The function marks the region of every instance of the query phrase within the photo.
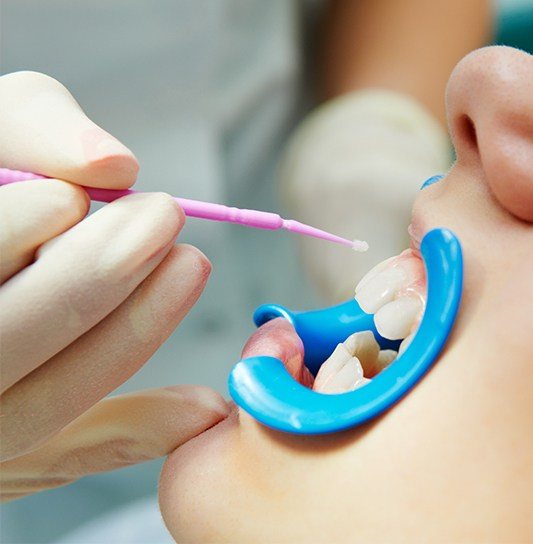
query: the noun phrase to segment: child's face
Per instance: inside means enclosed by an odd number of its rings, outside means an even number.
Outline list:
[[[420,192],[413,209],[412,235],[414,243],[433,227],[450,227],[462,242],[465,264],[465,285],[460,313],[447,347],[429,374],[396,406],[375,421],[344,433],[318,437],[300,437],[271,431],[237,410],[226,420],[179,448],[167,461],[161,479],[160,499],[163,516],[173,536],[181,542],[277,542],[476,541],[523,541],[533,536],[533,527],[529,510],[532,484],[533,356],[529,343],[533,327],[533,56],[507,48],[487,48],[467,56],[452,73],[447,92],[448,118],[458,160],[446,178]],[[288,324],[279,321],[257,335],[247,348],[280,356],[294,364],[301,358],[300,343]]]

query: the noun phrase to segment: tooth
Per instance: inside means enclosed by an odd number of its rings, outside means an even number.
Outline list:
[[[388,267],[397,257],[393,256],[381,262],[375,266],[360,280],[355,289],[356,293],[361,289],[380,272]]]
[[[410,250],[406,250],[398,256],[390,258],[374,267],[359,283],[355,292],[355,299],[366,313],[375,313],[383,306],[397,298],[415,293],[425,300],[426,285],[423,261]]]
[[[339,343],[335,349],[322,366],[328,364],[332,370],[338,370],[353,356],[343,343]]]
[[[392,301],[398,292],[406,281],[405,274],[401,267],[394,267],[382,270],[376,274],[373,278],[364,283],[362,287],[356,291],[355,299],[363,310],[367,313],[374,313],[379,310],[382,306]]]
[[[334,351],[329,357],[321,366],[315,378],[313,389],[317,390],[321,390],[323,384],[327,382],[333,376],[341,370],[351,357],[351,355],[343,344],[338,344]]]
[[[322,365],[316,377],[313,387],[315,391],[332,393],[352,390],[357,382],[363,378],[363,370],[358,359],[352,356],[351,354],[343,344],[339,344],[331,355]]]
[[[351,357],[341,368],[335,371],[330,371],[328,364],[329,360],[323,364],[318,374],[313,387],[315,391],[327,394],[337,394],[355,390],[363,380],[365,380],[360,362],[355,357]],[[320,374],[327,374],[325,377]]]
[[[364,331],[353,334],[345,340],[344,345],[349,353],[357,358],[360,362],[364,370],[365,375],[367,376],[375,374],[376,368],[376,363],[380,349],[379,345],[375,339],[374,334],[370,331]]]
[[[354,389],[357,389],[371,382],[371,380],[367,378],[364,377],[356,383]]]
[[[321,366],[315,379],[313,388],[316,390],[321,390],[322,385],[332,378],[335,374],[339,372],[351,358],[352,356],[343,344],[338,344],[334,351],[329,357]]]
[[[416,331],[406,337],[400,344],[399,348],[398,355],[401,355],[407,348],[412,341],[416,333]]]
[[[379,352],[377,359],[376,364],[377,373],[389,366],[391,362],[395,360],[398,354],[395,350],[383,350]]]
[[[378,310],[374,317],[376,328],[381,336],[390,339],[401,339],[406,337],[411,333],[419,315],[423,309],[422,303],[418,297],[402,297],[387,304]]]

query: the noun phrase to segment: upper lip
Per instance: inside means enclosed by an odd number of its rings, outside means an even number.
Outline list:
[[[425,233],[425,230],[419,216],[417,214],[413,214],[411,221],[407,229],[408,235],[409,233],[411,244],[410,242],[411,249],[419,252],[421,241]]]

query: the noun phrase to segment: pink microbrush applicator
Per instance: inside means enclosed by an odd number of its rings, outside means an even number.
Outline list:
[[[240,224],[246,226],[262,229],[273,230],[283,229],[300,234],[349,246],[356,251],[365,252],[368,248],[367,242],[359,240],[349,240],[293,220],[287,220],[274,213],[231,207],[219,204],[205,202],[183,198],[173,197],[175,201],[179,204],[187,216],[196,218]],[[130,189],[120,190],[83,187],[92,200],[109,203],[124,196],[139,193]],[[46,176],[4,168],[0,168],[0,185],[36,179],[46,179]]]

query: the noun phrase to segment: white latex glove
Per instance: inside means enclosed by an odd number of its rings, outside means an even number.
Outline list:
[[[290,217],[350,239],[358,238],[369,242],[370,250],[364,254],[352,252],[344,246],[298,237],[304,266],[328,302],[338,302],[352,297],[354,288],[362,274],[378,262],[407,248],[407,230],[412,202],[423,181],[432,175],[446,171],[450,164],[450,149],[446,133],[431,116],[410,98],[396,93],[376,89],[356,92],[337,98],[322,106],[308,116],[293,135],[281,164],[280,173],[281,192]]]
[[[109,470],[162,456],[221,420],[227,413],[227,405],[216,392],[197,387],[166,387],[102,400],[132,375],[149,359],[195,303],[209,277],[210,263],[195,247],[173,244],[184,222],[184,215],[168,194],[131,195],[108,205],[84,220],[90,204],[86,192],[74,183],[105,187],[125,188],[133,184],[139,165],[128,149],[89,120],[66,89],[53,79],[34,73],[16,73],[0,78],[0,165],[65,179],[75,183],[54,179],[23,182],[0,188],[0,227],[1,437],[1,496],[3,501],[64,484],[88,474]]]

